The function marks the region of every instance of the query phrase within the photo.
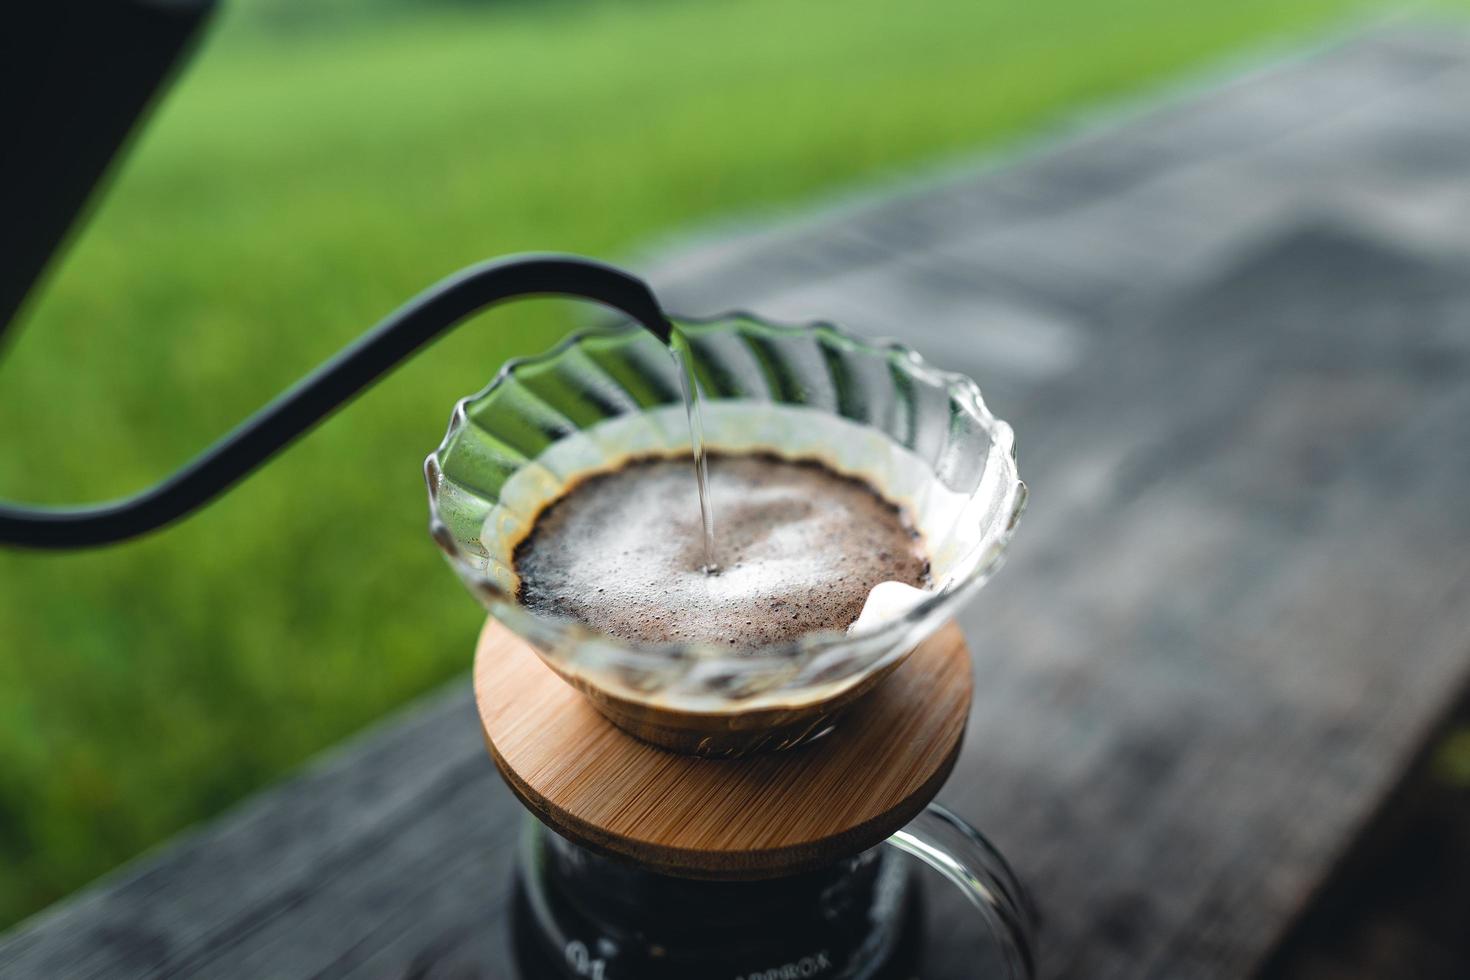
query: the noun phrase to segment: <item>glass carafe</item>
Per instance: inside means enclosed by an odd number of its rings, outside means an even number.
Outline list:
[[[869,980],[923,977],[941,980],[925,962],[925,948],[933,942],[926,927],[939,880],[958,890],[943,897],[949,909],[965,908],[973,927],[956,937],[952,916],[945,916],[945,946],[962,951],[962,966],[946,969],[943,975],[981,980],[1029,980],[1033,975],[1033,914],[1022,887],[1000,854],[974,829],[939,804],[931,804],[918,817],[881,844],[824,868],[784,877],[750,881],[708,881],[670,876],[588,850],[528,817],[518,866],[512,925],[521,980]]]

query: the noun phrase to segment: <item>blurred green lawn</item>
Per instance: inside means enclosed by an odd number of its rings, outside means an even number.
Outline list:
[[[1307,34],[1362,8],[1345,0],[1109,0],[1035,2],[814,0],[517,4],[321,23],[290,31],[241,0],[184,75],[35,308],[0,371],[0,495],[55,503],[126,493],[159,477],[419,288],[469,262],[509,250],[562,249],[616,257],[706,218],[783,205],[995,143],[1087,103],[1120,95],[1271,38]],[[144,542],[74,557],[0,552],[0,924],[12,921],[258,788],[407,699],[466,671],[480,614],[428,542],[419,464],[441,435],[453,399],[483,385],[507,356],[545,348],[572,322],[570,308],[539,303],[502,311],[458,331],[196,519]]]

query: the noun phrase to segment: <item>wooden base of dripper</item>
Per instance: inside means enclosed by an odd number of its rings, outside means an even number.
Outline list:
[[[491,619],[477,645],[474,674],[476,702],[488,748],[507,783],[526,806],[548,826],[579,845],[631,860],[651,870],[684,877],[733,880],[777,877],[822,867],[877,845],[917,815],[937,793],[958,756],[972,695],[969,655],[958,627],[951,623],[922,644],[876,688],[846,710],[831,733],[813,743],[789,750],[727,760],[676,754],[645,743],[620,730],[547,666],[524,641]]]

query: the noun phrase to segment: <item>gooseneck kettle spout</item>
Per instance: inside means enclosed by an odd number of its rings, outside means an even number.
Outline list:
[[[0,544],[45,549],[85,548],[121,541],[163,527],[206,504],[425,345],[476,312],[501,301],[530,296],[566,296],[594,301],[624,313],[669,345],[673,327],[645,282],[629,273],[597,261],[572,255],[530,254],[492,260],[464,270],[425,290],[173,475],[136,496],[98,505],[74,508],[32,508],[0,503]]]

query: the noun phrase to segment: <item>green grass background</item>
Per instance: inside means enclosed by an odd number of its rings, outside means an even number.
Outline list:
[[[1027,4],[986,0],[761,0],[507,3],[487,8],[237,0],[171,93],[30,314],[0,371],[0,496],[59,503],[126,493],[157,479],[412,293],[460,266],[500,252],[550,248],[617,257],[708,219],[791,204],[1011,139],[1056,117],[1282,38],[1313,35],[1364,9],[1350,0],[1039,0]],[[507,356],[546,348],[573,322],[569,307],[527,303],[460,329],[197,518],[142,542],[84,555],[0,554],[0,924],[11,922],[276,778],[411,697],[466,672],[480,614],[428,542],[419,462],[441,435],[453,399],[483,385]]]

